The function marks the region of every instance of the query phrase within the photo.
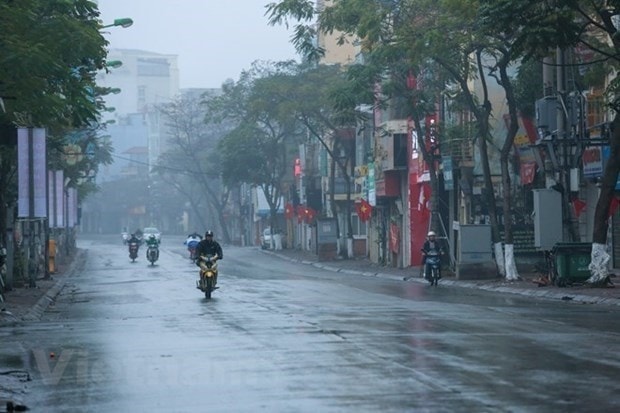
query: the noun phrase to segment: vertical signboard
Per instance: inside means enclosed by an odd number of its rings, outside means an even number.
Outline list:
[[[367,183],[368,187],[368,201],[371,206],[376,206],[376,197],[375,174],[375,166],[374,162],[368,163],[368,179]]]
[[[41,128],[18,128],[18,216],[21,218],[47,218],[47,197],[46,190],[48,177],[46,171],[46,138],[45,129]]]
[[[49,217],[49,228],[64,228],[65,225],[64,220],[64,173],[61,169],[56,171],[49,171],[48,174],[49,188],[48,193],[49,201],[48,203],[49,207],[48,211]]]
[[[55,172],[55,200],[56,222],[56,228],[63,228],[65,219],[64,212],[64,173],[61,169]]]
[[[452,159],[450,156],[442,156],[443,175],[444,181],[444,189],[448,191],[454,190],[453,168]]]
[[[48,224],[50,228],[54,228],[56,225],[55,221],[56,217],[55,212],[55,197],[54,199],[55,176],[54,171],[48,171],[48,213],[49,217]]]

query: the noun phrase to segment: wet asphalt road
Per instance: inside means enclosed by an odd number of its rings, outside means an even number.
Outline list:
[[[335,273],[274,258],[255,248],[227,247],[220,265],[220,288],[209,302],[195,286],[197,268],[189,262],[180,237],[164,237],[159,262],[150,268],[141,247],[139,262],[131,263],[117,237],[100,238],[95,242],[83,237],[78,246],[89,250],[85,268],[69,280],[54,306],[50,307],[41,321],[0,329],[0,366],[28,370],[33,378],[20,398],[34,412],[439,412],[523,412],[620,411],[620,308],[544,301],[445,286],[434,288],[421,284]]]

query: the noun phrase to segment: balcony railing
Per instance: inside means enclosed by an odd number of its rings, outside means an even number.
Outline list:
[[[336,177],[334,183],[334,200],[346,200],[347,194],[347,187],[346,180],[342,177]],[[355,184],[354,179],[355,178],[351,178],[351,199],[355,199],[359,196],[362,191],[361,185]],[[330,194],[331,189],[328,184],[326,194]]]

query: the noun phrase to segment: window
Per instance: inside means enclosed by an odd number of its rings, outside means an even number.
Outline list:
[[[146,103],[146,86],[140,85],[138,88],[137,92],[138,96],[137,95],[138,101],[138,108],[141,109]]]
[[[367,234],[367,222],[362,222],[357,214],[352,214],[352,224],[353,236],[356,237],[365,237]]]
[[[170,75],[169,64],[167,60],[162,58],[139,58],[137,64],[137,70],[138,76],[151,76],[166,77]]]

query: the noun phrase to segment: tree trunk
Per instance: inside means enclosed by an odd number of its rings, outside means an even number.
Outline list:
[[[594,286],[605,286],[609,281],[609,274],[607,266],[610,259],[610,255],[607,251],[607,237],[610,206],[615,194],[615,187],[620,169],[620,118],[617,113],[613,120],[610,144],[611,153],[603,174],[598,202],[596,206],[594,219],[593,240],[590,267],[591,277],[586,281]]]
[[[512,209],[512,189],[510,172],[509,167],[509,157],[513,149],[514,140],[518,130],[517,104],[511,82],[507,72],[507,67],[509,56],[505,55],[501,60],[499,64],[500,78],[501,80],[500,85],[504,88],[509,109],[509,125],[506,137],[501,152],[500,161],[501,165],[503,196],[504,234],[504,264],[505,266],[503,274],[508,281],[520,280],[515,262],[512,224],[513,220]],[[501,267],[499,272],[502,273]]]
[[[330,178],[329,182],[330,190],[330,194],[329,198],[332,217],[335,218],[337,238],[338,239],[337,248],[337,252],[340,253],[341,235],[340,227],[340,223],[338,218],[337,209],[335,202],[335,178],[336,160],[332,154],[331,158],[330,171]]]
[[[12,220],[12,217],[7,217],[8,203],[8,193],[10,186],[11,179],[14,175],[15,171],[14,162],[8,160],[13,157],[15,153],[13,150],[8,150],[4,146],[0,155],[0,248],[5,247],[8,241],[6,238],[6,232],[8,225],[7,220]]]
[[[479,131],[478,144],[483,171],[484,187],[487,189],[484,192],[484,197],[487,204],[488,211],[492,234],[492,240],[494,247],[496,264],[500,272],[505,270],[504,256],[501,252],[501,240],[497,215],[497,208],[488,155],[487,139],[490,131],[489,120],[492,110],[492,106],[488,97],[488,88],[482,62],[482,50],[478,50],[476,57],[480,80],[482,84],[483,92],[483,103],[481,107],[475,106],[475,100],[469,91],[466,78],[463,85],[468,95],[468,99],[473,108],[479,108],[474,111]]]
[[[503,195],[504,233],[504,264],[505,266],[503,274],[508,281],[514,281],[519,279],[519,277],[514,256],[514,249],[512,223],[513,218],[511,209],[512,199],[512,192],[510,175],[508,159],[502,153],[501,163]],[[499,273],[502,273],[501,268]]]
[[[345,179],[347,191],[346,208],[346,218],[345,216],[347,227],[347,238],[346,242],[347,250],[347,258],[353,258],[353,234],[351,214],[351,179],[348,174]]]

